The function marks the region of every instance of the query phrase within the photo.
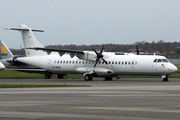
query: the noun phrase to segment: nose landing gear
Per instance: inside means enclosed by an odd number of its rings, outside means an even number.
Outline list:
[[[168,81],[169,75],[164,75],[162,76],[163,80],[162,79],[163,82]]]

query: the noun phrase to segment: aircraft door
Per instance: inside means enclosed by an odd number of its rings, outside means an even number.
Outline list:
[[[48,67],[47,65],[48,69],[52,69],[52,61],[50,60],[48,60]]]

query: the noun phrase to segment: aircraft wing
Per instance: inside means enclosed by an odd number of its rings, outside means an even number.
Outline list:
[[[62,55],[66,53],[68,53],[73,56],[79,54],[83,55],[85,53],[83,51],[79,50],[74,50],[62,49],[58,49],[46,48],[34,47],[32,48],[27,48],[25,49],[30,49],[41,50],[45,51],[49,54],[52,52],[57,52],[61,55]]]

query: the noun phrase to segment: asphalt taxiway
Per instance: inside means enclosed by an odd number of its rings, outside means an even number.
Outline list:
[[[0,79],[0,84],[55,84],[78,85],[92,85],[92,87],[78,87],[38,88],[0,88],[0,119],[11,120],[34,120],[32,119],[41,120],[65,119],[72,120],[85,120],[83,119],[90,120],[94,119],[101,120],[107,120],[111,119],[120,120],[120,119],[127,120],[148,120],[150,119],[163,120],[167,119],[172,120],[180,120],[180,79],[176,78],[170,78],[168,82],[162,82],[160,78],[122,78],[117,80],[111,81],[103,81],[103,79],[94,79],[94,81],[85,81],[82,79],[62,79],[64,80],[53,79]]]

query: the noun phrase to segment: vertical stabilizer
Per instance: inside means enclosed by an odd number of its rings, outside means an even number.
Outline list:
[[[24,42],[24,47],[27,48],[39,47],[44,48],[44,46],[35,38],[33,33],[31,29],[32,28],[27,28],[27,26],[22,24],[20,26],[22,36],[23,44]],[[39,51],[31,49],[25,49],[26,55],[27,56],[38,56],[47,55],[47,53],[42,51]],[[34,31],[36,31],[35,29]]]
[[[6,45],[4,43],[1,39],[0,41],[0,59],[4,59],[13,58],[13,55]]]
[[[27,49],[25,48],[30,48],[37,47],[44,48],[44,47],[34,36],[32,31],[39,32],[45,32],[42,30],[36,30],[29,28],[25,25],[24,24],[20,24],[20,28],[12,28],[8,29],[10,28],[6,28],[4,29],[10,30],[14,30],[21,31],[23,43],[24,45],[26,56],[40,56],[47,55],[47,53],[43,51],[39,50],[41,51],[39,51],[32,49]]]

